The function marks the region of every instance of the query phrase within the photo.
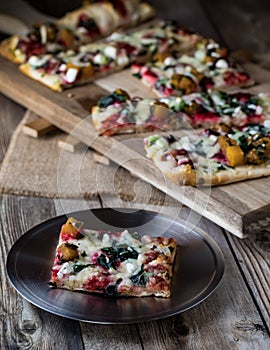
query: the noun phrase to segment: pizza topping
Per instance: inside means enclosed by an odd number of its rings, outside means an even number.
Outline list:
[[[187,95],[197,90],[197,85],[191,77],[186,75],[182,75],[175,73],[174,73],[171,78],[171,83],[173,87],[178,89],[179,90],[183,91],[183,94]]]
[[[228,50],[212,40],[204,40],[197,42],[197,48],[193,54],[175,55],[172,49],[166,51],[166,54],[162,51],[152,57],[152,61],[140,66],[136,64],[131,69],[134,76],[142,80],[142,82],[151,87],[158,96],[164,97],[173,95],[181,96],[185,94],[189,94],[196,91],[207,91],[210,89],[217,89],[222,87],[245,86],[249,85],[253,83],[248,74],[246,73],[229,58]]]
[[[117,102],[119,103],[123,103],[130,99],[130,98],[127,92],[121,89],[117,89],[112,93],[110,94],[100,98],[97,103],[97,105],[101,108],[106,108],[111,105]]]
[[[181,50],[185,44],[189,45],[189,39],[182,34],[177,34],[177,29],[175,32],[175,26],[166,23],[162,25],[155,25],[141,30],[134,33],[115,33],[103,40],[95,43],[82,45],[75,51],[76,43],[73,44],[74,40],[78,40],[77,35],[73,35],[67,30],[56,28],[54,33],[51,27],[41,27],[40,40],[32,41],[24,45],[39,45],[34,47],[29,56],[42,54],[43,47],[48,55],[48,50],[47,41],[53,44],[51,56],[48,61],[57,63],[59,67],[63,63],[71,63],[80,67],[91,66],[91,74],[78,74],[73,70],[65,76],[62,71],[49,69],[46,64],[38,66],[32,64],[31,59],[21,67],[22,72],[31,72],[35,78],[47,85],[51,79],[43,76],[44,71],[49,75],[54,75],[54,79],[59,80],[54,88],[59,90],[92,80],[96,75],[114,71],[127,66],[137,61],[143,60],[144,61],[156,54],[161,54],[170,50]],[[83,13],[79,19],[79,29],[87,33],[92,37],[98,31],[94,21]],[[69,50],[63,51],[61,45],[74,45]],[[184,88],[189,89],[186,81]],[[54,41],[49,39],[55,35]],[[42,43],[46,41],[46,46]],[[32,69],[38,71],[32,72]]]
[[[78,239],[82,237],[81,231],[83,226],[83,223],[73,218],[69,218],[66,223],[62,226],[61,233],[61,239],[64,241],[66,241],[70,239]]]
[[[220,69],[225,69],[229,68],[229,64],[228,60],[227,60],[223,58],[219,58],[221,59],[217,59],[214,64],[215,68]]]
[[[138,271],[132,276],[131,275],[130,279],[135,286],[144,286],[148,283],[149,279],[148,275],[147,274],[144,269],[144,265],[142,264]]]
[[[94,275],[90,278],[88,280],[82,287],[87,291],[88,290],[92,290],[97,292],[99,291],[103,291],[107,289],[109,285],[113,284],[113,280],[109,277],[108,276],[101,273],[97,273],[99,274]]]
[[[105,247],[101,249],[102,253],[102,254],[99,255],[97,259],[97,263],[106,269],[108,269],[112,268],[116,270],[120,265],[123,261],[130,259],[137,259],[138,257],[138,253],[134,248],[130,247],[125,248],[121,247],[117,248],[109,247]]]
[[[61,262],[64,262],[72,260],[79,257],[78,248],[76,245],[65,242],[64,242],[57,248],[58,254],[59,252],[59,257]]]
[[[65,75],[65,79],[67,83],[73,83],[76,79],[78,75],[79,71],[80,70],[76,67],[70,67],[72,68],[68,68]]]
[[[238,145],[234,145],[232,146],[228,146],[225,150],[225,155],[228,162],[231,167],[240,166],[245,164],[245,158],[244,153],[240,146]]]
[[[117,232],[86,230],[82,230],[81,225],[75,220],[71,218],[62,227],[60,235],[59,242],[49,284],[53,287],[67,288],[73,290],[81,290],[101,293],[107,296],[131,295],[138,296],[148,295],[169,296],[170,292],[170,283],[172,275],[172,266],[176,250],[176,241],[172,238],[144,236],[140,237],[137,233],[131,234],[126,230]],[[71,232],[70,224],[74,229],[76,225],[81,231],[81,237],[70,236],[68,242],[63,239],[68,228]],[[164,292],[165,285],[167,289]]]
[[[168,118],[169,109],[167,104],[165,102],[156,100],[151,103],[150,104],[150,112],[151,114],[154,118],[155,119],[160,121],[165,120]]]
[[[51,42],[55,40],[57,32],[57,28],[55,24],[53,23],[47,22],[49,23],[39,24],[35,24],[33,27],[33,31],[28,34],[28,37],[32,40],[36,40],[41,42],[41,44],[46,44],[47,42]]]
[[[173,158],[175,167],[184,167],[190,169],[203,169],[205,171],[214,173],[223,170],[249,164],[253,165],[257,165],[269,162],[270,158],[270,129],[264,126],[250,126],[239,129],[222,126],[214,129],[208,129],[204,130],[198,135],[191,138],[186,136],[177,140],[173,139],[172,143],[168,138],[156,135],[145,139],[145,146],[148,158],[152,158],[158,153],[161,161],[167,161]]]
[[[102,97],[92,109],[92,116],[95,128],[101,134],[111,135],[123,132],[137,132],[137,127],[140,132],[143,131],[159,129],[164,130],[176,130],[184,126],[183,120],[189,123],[196,128],[201,127],[208,128],[212,128],[215,124],[231,126],[242,126],[257,123],[262,123],[270,109],[269,96],[265,94],[263,95],[254,95],[247,93],[227,93],[219,91],[199,92],[181,96],[173,96],[156,99],[151,99],[131,98],[123,89],[118,89],[110,94]],[[126,129],[128,124],[132,127]]]
[[[66,28],[61,28],[58,33],[58,39],[59,43],[65,46],[66,47],[72,47],[75,39],[75,36],[72,31]]]
[[[79,18],[78,20],[77,27],[83,31],[83,33],[87,35],[92,37],[101,35],[100,31],[94,19],[92,18],[91,18],[85,14],[82,14]]]

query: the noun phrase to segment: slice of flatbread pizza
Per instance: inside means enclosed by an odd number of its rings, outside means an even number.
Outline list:
[[[132,234],[126,230],[115,232],[102,230],[98,231],[84,228],[82,223],[73,218],[69,218],[66,223],[62,226],[57,247],[49,283],[51,287],[102,294],[102,295],[115,297],[124,296],[133,296],[140,297],[153,295],[159,297],[170,297],[173,274],[173,266],[177,248],[177,244],[175,238],[157,237],[147,235],[141,236],[137,234]]]
[[[270,124],[268,120],[264,125],[254,125],[237,128],[232,128],[224,124],[216,126],[215,128],[203,130],[197,134],[195,133],[191,136],[185,136],[178,139],[171,135],[165,136],[153,135],[145,139],[145,148],[148,158],[152,159],[162,173],[178,185],[205,186],[212,186],[226,184],[270,175]]]
[[[233,88],[251,86],[256,82],[243,70],[243,68],[230,58],[228,49],[211,39],[203,39],[197,43],[197,46],[193,53],[178,56],[168,53],[154,55],[152,62],[142,63],[136,63],[131,66],[131,71],[134,76],[140,79],[143,84],[149,87],[157,96],[162,97],[186,95],[195,92],[223,89],[229,90]]]
[[[67,14],[63,18],[50,23],[40,23],[33,25],[32,29],[25,35],[14,35],[4,40],[0,45],[0,54],[3,56],[16,63],[25,63],[32,55],[53,54],[69,49],[73,49],[83,44],[89,43],[101,38],[109,35],[117,29],[131,27],[154,16],[155,11],[153,7],[147,3],[142,2],[138,0],[123,0],[111,1],[97,1],[94,3],[87,4]]]
[[[64,89],[89,82],[101,77],[118,71],[126,67],[135,62],[144,62],[151,58],[156,52],[177,51],[181,51],[186,52],[190,47],[194,46],[199,37],[197,34],[191,34],[183,30],[170,22],[164,22],[160,22],[137,31],[125,33],[121,32],[116,32],[106,39],[93,43],[80,46],[77,50],[71,50],[63,51],[57,54],[32,55],[25,64],[20,65],[21,71],[33,79],[38,81],[54,90],[60,91]]]
[[[118,89],[113,92],[100,98],[95,106],[92,107],[92,120],[95,128],[98,134],[110,136],[117,134],[155,131],[171,131],[190,128],[210,128],[219,123],[225,123],[230,126],[235,126],[242,127],[251,124],[263,123],[266,120],[270,119],[270,100],[269,95],[261,93],[257,95],[253,94],[240,92],[228,94],[224,92],[217,91],[196,93],[179,97],[172,96],[168,97],[152,99],[145,99],[137,97],[130,97],[128,93],[122,89]]]

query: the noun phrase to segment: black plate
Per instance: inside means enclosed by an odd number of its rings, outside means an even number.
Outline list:
[[[170,218],[150,211],[121,209],[96,209],[71,213],[54,218],[36,226],[24,234],[13,246],[9,253],[7,260],[7,270],[11,283],[20,294],[30,302],[44,310],[64,317],[87,322],[115,324],[140,322],[168,317],[184,311],[198,304],[212,293],[222,278],[224,271],[224,262],[222,254],[215,242],[205,233],[197,228],[189,226],[184,222],[179,220],[173,222]],[[79,220],[84,221],[86,228],[99,229],[115,229],[128,228],[131,233],[135,231],[145,234],[150,234],[154,236],[172,236],[178,241],[178,249],[174,269],[174,273],[171,297],[167,298],[148,297],[138,298],[111,298],[90,294],[50,288],[47,283],[50,277],[50,271],[52,266],[59,233],[61,226],[68,217],[72,216]]]

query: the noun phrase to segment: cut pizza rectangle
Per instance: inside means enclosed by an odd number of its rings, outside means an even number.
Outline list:
[[[239,87],[246,87],[254,84],[254,80],[235,62],[230,58],[227,48],[223,47],[218,43],[211,39],[204,39],[198,41],[195,50],[191,53],[178,56],[173,55],[169,52],[162,54],[158,54],[154,56],[152,61],[145,64],[136,63],[131,66],[131,73],[138,78],[155,93],[158,97],[181,96],[196,92],[206,91],[210,89],[229,89]]]
[[[132,296],[141,297],[146,296],[169,297],[171,292],[171,286],[173,275],[173,265],[177,248],[177,244],[174,238],[158,237],[153,237],[150,235],[141,236],[137,234],[131,234],[126,230],[117,232],[107,231],[96,231],[83,228],[83,223],[80,222],[73,218],[69,218],[66,223],[62,226],[56,252],[49,283],[51,287],[60,288],[76,291],[81,291],[101,294],[107,296],[119,297],[120,296]]]
[[[54,90],[58,91],[78,85],[90,82],[102,76],[116,72],[126,67],[135,62],[144,62],[148,60],[157,52],[174,51],[180,51],[185,52],[193,46],[200,37],[196,34],[183,31],[179,26],[166,22],[161,21],[155,24],[137,31],[128,33],[116,32],[109,37],[101,41],[81,46],[76,50],[71,50],[63,51],[58,54],[32,55],[25,64],[20,65],[21,71],[33,79],[38,81]]]
[[[14,35],[3,41],[0,45],[0,54],[3,56],[16,63],[24,63],[33,55],[38,55],[55,53],[75,48],[83,44],[92,42],[96,40],[109,35],[117,29],[131,27],[154,16],[155,10],[150,4],[137,0],[101,1],[103,0],[88,4],[67,14],[63,18],[50,23],[42,23],[33,25],[32,29],[27,35]]]
[[[238,128],[232,128],[224,124],[217,126],[212,129],[206,129],[198,133],[191,136],[186,136],[178,139],[171,135],[166,136],[152,135],[144,140],[146,153],[148,158],[152,159],[161,172],[178,185],[203,186],[213,186],[231,183],[270,175],[270,124],[267,120],[264,125],[254,125]]]
[[[118,89],[108,95],[104,96],[98,100],[96,105],[92,107],[92,121],[97,132],[101,135],[105,135],[109,136],[117,134],[140,132],[156,131],[167,132],[181,129],[201,128],[210,128],[219,123],[225,123],[231,126],[235,126],[242,127],[251,124],[260,124],[269,119],[270,111],[270,100],[268,94],[258,94],[258,95],[240,92],[228,94],[224,92],[216,91],[205,93],[194,93],[179,97],[171,97],[153,99],[131,98],[127,92],[121,89]]]

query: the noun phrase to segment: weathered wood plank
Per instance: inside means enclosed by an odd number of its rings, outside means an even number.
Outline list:
[[[242,277],[230,248],[226,241],[226,237],[221,229],[209,221],[186,208],[170,207],[164,208],[163,206],[162,210],[164,214],[169,214],[173,218],[179,217],[194,223],[210,235],[219,245],[224,255],[226,265],[224,277],[214,293],[209,298],[193,308],[175,317],[155,322],[144,323],[138,325],[139,332],[145,349],[166,349],[170,350],[187,349],[220,349],[222,343],[222,349],[268,349],[270,345],[270,340],[268,332],[253,300],[253,296],[250,293]],[[104,205],[109,206],[118,206],[120,201],[107,195]],[[143,208],[160,212],[162,208],[145,204]],[[135,203],[133,207],[142,208],[142,205]],[[242,240],[233,239],[240,244],[242,244]],[[266,287],[263,282],[261,288]],[[253,275],[248,275],[251,280]]]
[[[1,281],[0,298],[1,302],[0,307],[1,320],[0,333],[0,343],[2,349],[42,349],[46,350],[53,349],[84,349],[80,335],[79,323],[59,317],[58,317],[43,311],[32,305],[23,299],[8,282],[5,267],[7,254],[13,243],[27,230],[31,227],[55,215],[54,207],[52,201],[44,199],[39,199],[11,196],[2,196],[0,203],[0,214],[1,220],[0,224],[1,240],[0,248],[1,252]]]
[[[40,117],[36,116],[36,119],[28,123],[24,124],[23,129],[22,128],[23,133],[34,138],[37,138],[42,136],[43,135],[56,129],[55,126],[46,120]],[[26,113],[26,115],[30,115],[33,113],[32,112],[28,110]]]
[[[228,239],[235,253],[236,258],[240,268],[244,275],[248,285],[259,308],[265,321],[266,326],[270,333],[270,288],[269,284],[270,278],[270,239],[269,230],[265,230],[248,238],[244,241],[240,241],[228,235]]]
[[[17,104],[0,94],[0,151],[0,163],[1,163],[7,150],[13,130],[14,130],[22,117],[25,111],[23,107]]]

